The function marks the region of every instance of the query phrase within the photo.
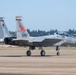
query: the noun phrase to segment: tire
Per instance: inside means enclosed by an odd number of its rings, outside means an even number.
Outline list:
[[[31,51],[29,50],[26,52],[27,56],[31,56]]]
[[[57,56],[61,55],[59,54],[61,53],[57,52]]]
[[[43,49],[40,54],[42,55],[40,56],[45,56],[45,51]]]

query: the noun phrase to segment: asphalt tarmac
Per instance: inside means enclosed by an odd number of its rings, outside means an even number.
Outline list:
[[[76,48],[72,47],[62,47],[60,51],[61,55],[60,56],[56,56],[56,53],[55,48],[44,48],[46,52],[46,56],[40,56],[40,50],[37,49],[37,50],[32,51],[32,56],[26,56],[26,50],[29,48],[18,48],[20,47],[16,48],[14,48],[8,47],[10,48],[4,47],[0,47],[0,75],[76,75]]]

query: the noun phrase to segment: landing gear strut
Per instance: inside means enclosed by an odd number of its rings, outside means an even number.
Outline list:
[[[60,50],[58,45],[56,48],[57,53],[56,54],[58,57],[60,55],[59,50]]]

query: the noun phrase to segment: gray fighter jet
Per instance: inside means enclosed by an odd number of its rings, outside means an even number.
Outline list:
[[[76,39],[72,37],[60,35],[58,34],[43,36],[35,37],[31,37],[24,26],[22,22],[22,20],[20,16],[16,16],[16,23],[17,37],[16,39],[13,39],[10,35],[8,30],[5,24],[3,19],[1,20],[0,29],[2,31],[0,36],[2,36],[7,35],[3,38],[6,45],[7,44],[13,45],[24,46],[28,46],[29,47],[29,51],[28,49],[26,53],[28,55],[26,56],[31,56],[31,50],[34,50],[36,48],[34,47],[39,47],[39,50],[41,50],[40,54],[41,56],[45,56],[46,53],[45,52],[43,49],[43,47],[55,46],[56,48],[56,52],[57,50],[56,55],[60,56],[58,55],[60,55],[59,51],[59,47],[63,44],[69,44],[67,45],[72,44],[76,45]]]
[[[31,56],[31,50],[34,50],[36,48],[34,47],[39,47],[40,51],[41,50],[40,54],[42,55],[40,56],[45,56],[45,52],[42,47],[56,46],[56,48],[57,53],[55,54],[59,55],[60,54],[59,51],[59,47],[61,43],[62,45],[63,41],[63,37],[62,36],[57,34],[44,36],[35,37],[31,37],[25,28],[22,22],[22,20],[20,16],[17,16],[16,19],[16,25],[17,35],[17,39],[14,39],[12,40],[14,43],[20,45],[18,44],[25,46],[29,46],[29,50],[26,52],[27,56]],[[56,44],[57,44],[58,45],[56,45]]]
[[[0,43],[3,43],[5,38],[10,37],[11,37],[11,36],[5,24],[3,17],[0,17]]]

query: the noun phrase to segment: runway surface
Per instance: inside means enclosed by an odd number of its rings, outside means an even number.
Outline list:
[[[72,47],[66,48],[61,48],[60,52],[61,54],[60,56],[56,56],[56,51],[52,49],[56,49],[54,48],[43,48],[48,50],[44,50],[46,51],[46,56],[41,57],[40,55],[40,51],[38,49],[34,51],[32,51],[32,56],[26,56],[26,49],[28,48],[23,49],[25,48],[8,48],[2,47],[4,48],[0,48],[0,75],[76,75],[76,48],[70,48]]]

